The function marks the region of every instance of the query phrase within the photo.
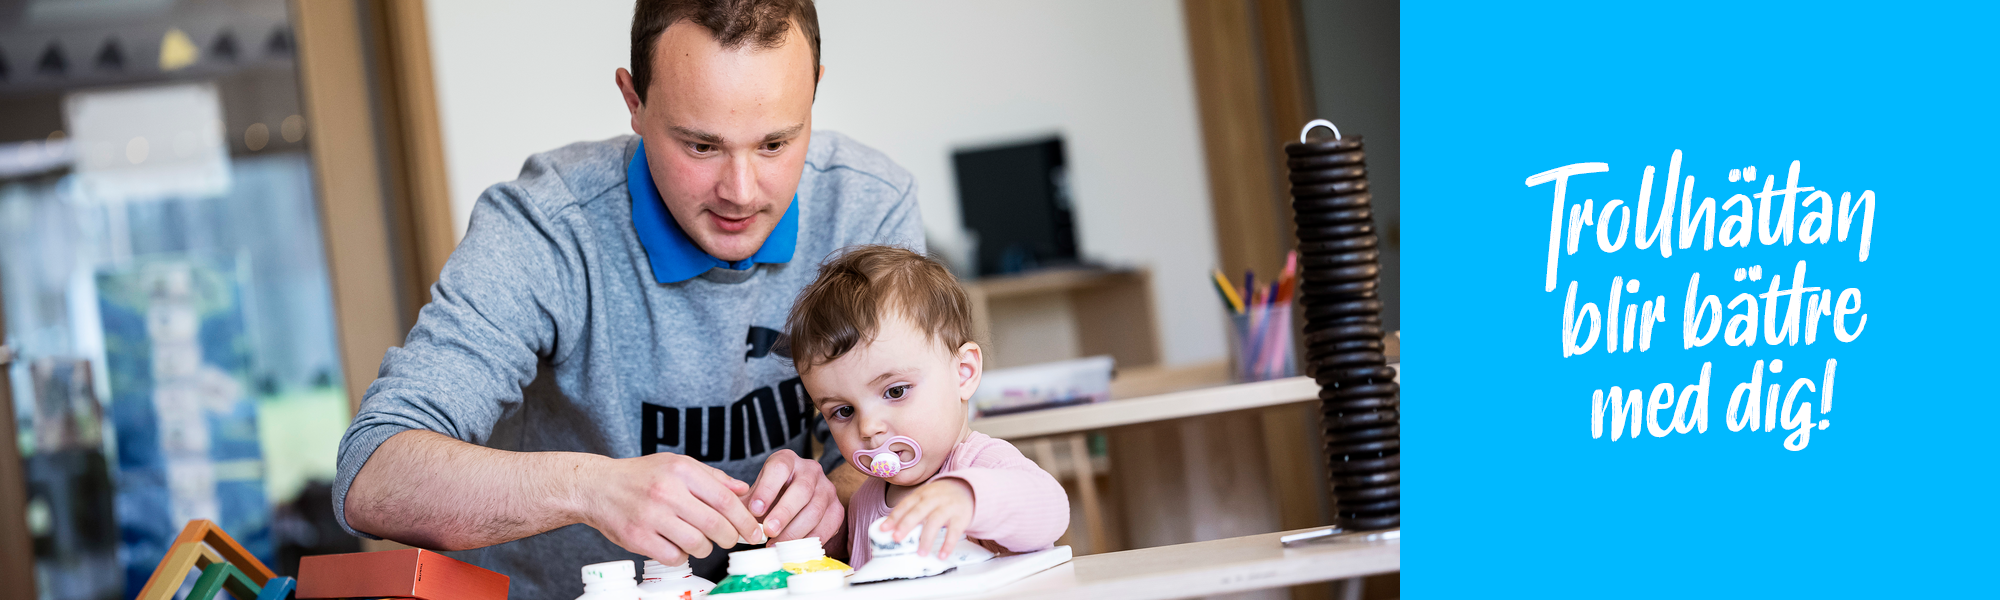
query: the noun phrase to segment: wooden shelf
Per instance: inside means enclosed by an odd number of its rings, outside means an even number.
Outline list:
[[[1041,270],[1023,274],[972,280],[965,285],[974,324],[974,336],[986,346],[987,368],[1002,368],[1101,355],[1113,356],[1120,368],[1139,368],[1158,364],[1160,355],[1148,272],[1142,269],[1113,269],[1098,267],[1073,267]]]
[[[1014,440],[1251,409],[1318,400],[1319,386],[1312,378],[1302,376],[1269,381],[1229,385],[1031,412],[975,419],[970,423],[975,430],[996,438]]]
[[[969,282],[965,287],[977,290],[989,299],[999,299],[1076,290],[1114,283],[1126,278],[1137,276],[1140,272],[1136,270],[1089,267],[1070,267],[1045,269],[1022,274],[981,278]]]

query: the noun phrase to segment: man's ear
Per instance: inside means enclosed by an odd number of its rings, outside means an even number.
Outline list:
[[[982,350],[976,342],[965,342],[959,349],[954,358],[954,367],[960,379],[959,386],[959,395],[962,401],[968,401],[979,385],[983,371],[983,355]]]
[[[643,108],[643,104],[638,95],[630,72],[624,68],[620,68],[615,71],[614,79],[630,115],[630,125],[634,133],[643,134],[640,130],[639,123],[640,112]]]

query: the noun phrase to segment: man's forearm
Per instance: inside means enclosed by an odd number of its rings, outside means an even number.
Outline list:
[[[578,522],[579,504],[575,490],[578,473],[594,461],[609,460],[593,454],[560,452],[512,452],[485,448],[433,432],[412,430],[393,435],[372,454],[350,486],[344,506],[348,523],[357,530],[415,546],[443,550],[471,549],[507,542]]]

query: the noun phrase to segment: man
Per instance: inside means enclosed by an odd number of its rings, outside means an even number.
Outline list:
[[[351,532],[442,550],[512,577],[515,597],[544,598],[576,593],[579,566],[640,555],[670,564],[693,556],[697,573],[718,576],[724,561],[714,547],[818,535],[836,549],[844,510],[833,480],[860,483],[830,443],[819,463],[808,459],[808,431],[826,437],[793,367],[770,351],[792,302],[826,255],[845,245],[882,242],[922,250],[922,235],[911,176],[881,155],[837,134],[810,131],[813,96],[820,76],[816,14],[810,0],[639,0],[632,28],[632,69],[615,73],[638,136],[576,144],[529,158],[518,180],[489,187],[404,347],[391,349],[341,445],[334,511]]]

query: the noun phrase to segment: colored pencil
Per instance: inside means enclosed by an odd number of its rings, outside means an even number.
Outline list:
[[[1298,265],[1298,254],[1295,250],[1288,252],[1285,265],[1279,277],[1279,291],[1277,295],[1280,302],[1291,302],[1293,293],[1296,289]]]
[[[1243,361],[1241,377],[1246,380],[1259,379],[1261,375],[1265,341],[1269,334],[1270,311],[1268,289],[1256,286],[1253,273],[1246,271],[1245,283],[1250,299],[1245,339],[1239,341],[1245,346],[1241,349]]]
[[[1212,275],[1213,281],[1219,294],[1223,297],[1224,302],[1234,313],[1241,314],[1245,309],[1242,298],[1236,292],[1233,286],[1227,279],[1220,270],[1213,270]]]
[[[1291,312],[1288,305],[1274,305],[1270,310],[1271,316],[1267,318],[1267,329],[1271,330],[1265,336],[1265,346],[1262,350],[1264,374],[1264,379],[1274,379],[1282,375],[1289,340]]]

